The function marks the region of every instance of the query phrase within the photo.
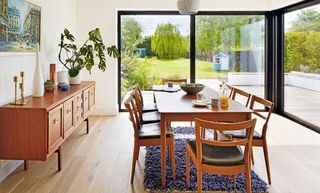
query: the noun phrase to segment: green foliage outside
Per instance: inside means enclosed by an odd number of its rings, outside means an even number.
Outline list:
[[[180,32],[177,26],[174,25],[170,23],[165,23],[167,24],[160,24],[158,25],[154,34],[151,39],[151,47],[153,52],[155,52],[159,59],[177,59],[182,57],[186,57],[189,49],[189,37],[183,37]]]
[[[133,53],[137,45],[143,41],[142,32],[142,28],[139,22],[134,19],[135,18],[128,17],[124,17],[121,24],[121,31],[122,35],[121,36],[121,51],[124,52],[129,55]]]
[[[320,70],[320,34],[320,13],[313,9],[308,9],[300,12],[298,15],[296,20],[292,22],[292,25],[289,30],[285,34],[285,72],[298,71],[302,71],[302,68],[308,68],[308,71],[313,72],[319,72]]]

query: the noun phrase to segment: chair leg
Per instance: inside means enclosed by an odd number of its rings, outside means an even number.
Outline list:
[[[271,184],[271,177],[270,168],[269,161],[268,150],[267,143],[268,142],[264,141],[263,146],[264,156],[266,167],[268,179],[269,184]]]
[[[134,177],[135,171],[135,167],[138,155],[139,150],[137,149],[139,148],[138,144],[135,143],[134,146],[133,155],[132,164],[131,179],[131,184],[133,184]]]
[[[218,139],[218,133],[215,129],[214,131],[214,140],[217,141]]]
[[[236,185],[237,182],[236,181],[236,175],[233,175],[233,183],[235,187]]]
[[[200,166],[198,166],[197,169],[197,179],[198,189],[198,193],[202,193],[202,172]]]
[[[253,146],[251,149],[251,153],[250,158],[251,156],[252,165],[254,165],[254,161],[253,150]]]
[[[186,183],[188,187],[190,184],[190,157],[188,149],[186,147]]]
[[[167,145],[168,158],[170,161],[171,157],[171,144],[169,145]],[[171,142],[170,141],[170,143],[171,143]]]
[[[230,176],[228,176],[230,175],[226,176],[226,182],[229,183],[230,181]]]
[[[251,188],[251,174],[250,163],[250,159],[248,163],[246,163],[245,170],[246,187],[246,193],[252,193]]]
[[[176,178],[175,165],[175,154],[174,147],[175,149],[174,144],[174,138],[172,135],[170,142],[171,140],[170,148],[168,148],[172,150],[169,151],[171,152],[171,156],[169,157],[171,157],[172,167],[172,175],[174,182]]]

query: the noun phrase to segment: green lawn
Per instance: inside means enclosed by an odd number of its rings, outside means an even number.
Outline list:
[[[151,64],[150,75],[155,75],[160,78],[190,78],[190,60],[188,59],[183,59],[165,60],[161,60],[154,58],[150,58],[152,59],[147,59],[150,63]],[[228,73],[224,72],[218,72],[213,70],[211,62],[207,62],[198,60],[196,60],[196,78],[199,79],[211,79],[226,78]],[[144,59],[140,58],[142,59],[140,60],[146,60]]]

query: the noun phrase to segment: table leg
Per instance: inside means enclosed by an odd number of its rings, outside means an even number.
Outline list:
[[[161,130],[161,169],[162,183],[163,188],[166,184],[166,151],[166,131],[165,120],[162,114],[161,115],[161,124],[160,122]]]

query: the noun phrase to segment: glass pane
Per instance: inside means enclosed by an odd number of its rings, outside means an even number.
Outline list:
[[[122,56],[121,67],[121,96],[124,97],[126,93],[130,90],[135,83],[139,83],[143,89],[149,89],[155,84],[162,84],[162,79],[189,79],[190,73],[190,61],[189,56],[190,40],[189,36],[190,32],[190,17],[181,15],[123,15],[121,18],[121,52]]]
[[[310,7],[285,14],[285,75],[284,73],[285,81],[285,103],[284,105],[285,111],[290,113],[302,119],[318,126],[320,126],[320,109],[319,111],[320,103],[320,52],[319,54],[320,47],[320,5],[315,5],[317,6]]]
[[[207,16],[196,16],[196,81],[210,86],[215,89],[219,89],[222,80],[226,80],[229,84],[264,98],[264,76],[265,54],[265,20],[264,16],[219,16],[209,15]]]

